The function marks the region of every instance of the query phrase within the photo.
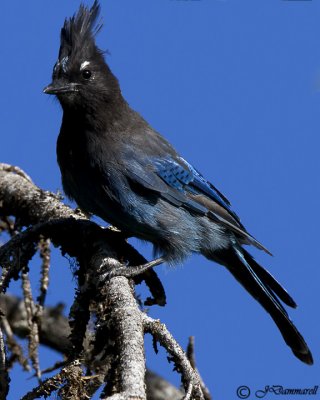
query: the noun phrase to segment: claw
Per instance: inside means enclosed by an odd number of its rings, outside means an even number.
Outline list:
[[[125,267],[115,268],[110,271],[107,272],[102,275],[102,278],[104,282],[111,279],[112,278],[118,276],[123,276],[129,279],[141,274],[147,270],[161,264],[165,261],[162,257],[161,257],[147,263],[137,266],[129,266]]]

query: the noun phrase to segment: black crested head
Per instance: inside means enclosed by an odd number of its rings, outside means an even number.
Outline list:
[[[95,37],[102,27],[102,24],[97,22],[100,11],[100,6],[97,0],[95,0],[91,8],[89,8],[81,4],[77,13],[70,18],[66,19],[61,30],[59,56],[53,70],[52,83],[45,88],[44,92],[48,94],[55,94],[64,108],[84,108],[95,104],[102,101],[110,101],[121,96],[119,85],[117,80],[104,60],[103,52],[98,48],[95,42]]]
[[[60,47],[58,61],[59,64],[67,64],[70,57],[82,59],[90,55],[102,55],[102,52],[97,47],[95,43],[95,37],[102,27],[102,23],[96,23],[100,13],[100,6],[97,0],[95,1],[91,9],[88,9],[85,5],[81,4],[77,14],[70,18],[66,19],[61,30],[60,41]]]

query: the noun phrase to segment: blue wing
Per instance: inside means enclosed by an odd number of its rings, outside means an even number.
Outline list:
[[[195,168],[182,158],[177,156],[170,156],[166,157],[156,157],[148,158],[146,163],[143,167],[140,163],[131,160],[130,169],[127,169],[128,177],[141,185],[145,188],[158,193],[168,201],[176,206],[185,208],[194,213],[201,215],[205,215],[222,225],[233,231],[242,239],[244,243],[252,244],[270,254],[268,250],[248,233],[241,223],[239,218],[231,208],[230,203],[225,196],[201,175]]]
[[[190,164],[185,160],[179,156],[179,163],[172,158],[164,159],[157,159],[153,160],[154,164],[156,167],[158,175],[170,186],[181,192],[192,194],[196,196],[205,196],[221,206],[224,209],[240,224],[240,218],[232,211],[230,203],[222,193],[220,192],[210,183]]]

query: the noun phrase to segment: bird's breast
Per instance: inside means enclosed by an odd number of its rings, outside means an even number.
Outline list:
[[[119,188],[124,188],[126,184],[119,175],[115,166],[114,157],[108,150],[107,146],[99,145],[87,139],[85,135],[80,135],[76,138],[69,137],[63,130],[59,136],[57,143],[57,158],[61,173],[62,179],[62,183],[64,191],[69,198],[74,199],[81,209],[88,213],[92,213],[99,216],[108,222],[115,224],[118,217],[122,212],[121,209],[122,205],[120,199]]]

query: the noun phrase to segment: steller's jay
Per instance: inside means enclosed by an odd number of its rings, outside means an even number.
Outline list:
[[[52,83],[44,89],[45,93],[56,95],[63,109],[62,124],[57,144],[57,157],[61,172],[64,192],[85,211],[96,215],[128,234],[153,243],[155,252],[163,256],[159,259],[172,263],[182,262],[190,253],[200,253],[209,259],[224,265],[243,286],[269,313],[278,327],[285,341],[299,359],[308,364],[313,364],[311,353],[303,338],[290,319],[280,300],[292,307],[296,307],[295,302],[271,274],[258,264],[241,245],[250,244],[269,252],[248,233],[231,207],[229,201],[191,165],[178,154],[173,147],[136,112],[131,108],[122,96],[118,81],[106,63],[102,51],[95,45],[95,36],[102,26],[96,22],[101,8],[96,0],[91,9],[81,5],[77,14],[65,21],[61,31],[61,42],[58,59],[54,67]]]

